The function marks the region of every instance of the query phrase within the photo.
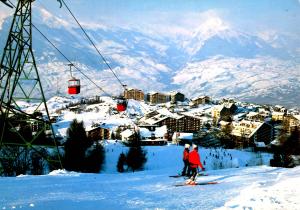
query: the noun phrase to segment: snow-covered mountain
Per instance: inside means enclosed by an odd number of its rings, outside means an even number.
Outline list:
[[[178,90],[190,97],[204,94],[219,98],[229,96],[256,102],[280,103],[284,105],[297,106],[300,98],[300,52],[298,47],[287,50],[285,43],[289,43],[288,37],[278,34],[272,38],[256,34],[251,34],[240,31],[218,17],[214,16],[201,23],[189,36],[169,37],[163,34],[154,36],[136,28],[123,27],[110,27],[103,24],[83,23],[88,33],[121,80],[129,86],[142,89],[146,92],[151,90],[160,91]],[[94,79],[96,83],[109,93],[116,94],[122,90],[117,81],[96,52],[87,41],[78,27],[70,21],[61,18],[41,8],[37,8],[34,24],[52,40],[56,46],[86,74]],[[34,47],[36,58],[44,87],[47,91],[46,96],[50,97],[56,93],[66,94],[67,81],[70,76],[67,66],[67,61],[41,36],[34,30]],[[82,96],[101,94],[95,87],[78,72],[74,71],[74,75],[82,80]],[[2,25],[0,40],[1,51],[5,43],[7,32],[11,22],[11,18],[6,18]],[[296,37],[294,42],[299,41]]]
[[[220,18],[214,16],[204,22],[197,28],[196,28],[191,37],[183,43],[183,47],[186,52],[191,56],[192,60],[201,60],[206,59],[212,57],[216,55],[221,55],[229,57],[246,58],[252,58],[258,56],[272,56],[288,58],[290,56],[285,52],[277,49],[258,36],[243,32],[233,28],[227,23]]]
[[[299,100],[300,76],[300,64],[291,60],[285,60],[272,57],[238,58],[217,56],[201,61],[197,61],[189,63],[173,77],[174,83],[185,88],[186,92],[192,93],[192,96],[197,96],[198,93],[208,93],[214,97],[226,96],[233,97],[242,98],[249,101],[255,101],[261,103],[270,103],[274,102],[291,106],[297,104]]]

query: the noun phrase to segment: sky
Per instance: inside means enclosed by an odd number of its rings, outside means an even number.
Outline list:
[[[279,33],[288,34],[295,37],[300,35],[300,28],[297,26],[300,21],[300,0],[215,0],[151,0],[146,1],[134,0],[112,0],[108,1],[104,0],[64,0],[81,22],[95,23],[108,25],[109,27],[136,28],[140,30],[159,34],[174,35],[174,34],[187,36],[191,34],[194,28],[197,28],[201,23],[209,18],[218,18],[239,30],[254,34],[265,33]],[[65,8],[59,9],[59,3],[55,0],[36,0],[34,3],[35,6],[48,10],[64,19],[70,18]],[[7,14],[12,10],[0,5],[0,18]]]

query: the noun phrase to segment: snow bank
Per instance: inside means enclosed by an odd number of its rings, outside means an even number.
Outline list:
[[[299,197],[294,195],[300,195],[300,191],[299,187],[300,183],[300,167],[288,170],[280,174],[277,179],[265,180],[261,180],[253,183],[248,187],[241,191],[240,195],[233,199],[225,203],[224,207],[218,209],[220,210],[225,209],[259,209],[263,210],[276,209],[287,209],[291,210],[295,209],[299,209],[300,203]],[[276,175],[276,173],[273,174]]]
[[[55,170],[49,173],[50,176],[79,176],[79,173],[71,171],[67,171],[63,169],[58,169],[60,170]]]

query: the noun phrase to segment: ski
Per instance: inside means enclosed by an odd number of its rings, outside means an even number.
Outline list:
[[[187,176],[178,175],[170,175],[169,177],[176,178],[185,177]],[[196,176],[208,176],[208,174],[199,174]],[[189,177],[187,177],[187,178],[188,178]]]
[[[185,176],[179,175],[171,175],[168,177],[177,178],[183,177]]]
[[[196,176],[208,176],[208,174],[199,174]]]
[[[209,185],[218,184],[219,182],[212,181],[210,182],[202,182],[190,184],[182,183],[177,184],[173,185],[176,187],[183,186],[190,186],[205,185]]]

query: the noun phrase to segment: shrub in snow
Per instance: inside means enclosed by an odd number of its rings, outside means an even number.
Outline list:
[[[1,173],[1,175],[8,176],[17,176],[21,174],[26,174],[29,169],[30,163],[29,154],[29,150],[28,148],[24,148],[17,146],[8,146],[10,147],[5,147],[1,148],[1,154],[2,158],[0,159],[2,168]],[[22,153],[19,151],[23,150],[23,152]]]
[[[50,152],[49,157],[49,158],[53,161],[49,162],[49,171],[57,170],[61,168],[62,167],[61,164],[62,158],[60,154],[64,153],[61,150],[59,155],[58,151],[54,150],[54,152]]]
[[[30,156],[31,160],[30,170],[32,175],[39,175],[44,174],[44,171],[46,167],[46,163],[43,157],[47,157],[48,155],[48,153],[46,149],[42,148],[41,149],[35,150],[33,150]]]
[[[44,158],[49,156],[49,155],[46,149],[42,148],[26,148],[18,146],[10,146],[8,147],[2,147],[1,152],[2,157],[0,160],[0,175],[7,176],[17,176],[21,174],[25,174],[40,175],[44,174],[47,167],[47,163]]]

